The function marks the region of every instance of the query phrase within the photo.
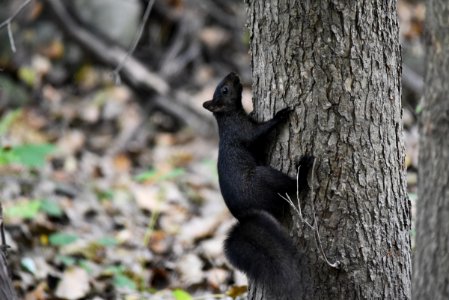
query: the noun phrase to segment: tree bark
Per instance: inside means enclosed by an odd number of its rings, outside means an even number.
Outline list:
[[[449,175],[448,171],[449,151],[449,83],[449,37],[448,33],[449,25],[449,2],[441,0],[432,0],[428,2],[426,19],[428,31],[430,35],[427,51],[428,59],[425,94],[422,109],[420,127],[421,125],[419,164],[419,186],[418,193],[416,250],[414,276],[414,299],[429,299],[436,300],[449,299],[449,205]]]
[[[15,293],[11,280],[8,273],[7,261],[2,248],[0,248],[0,299],[5,299],[12,300],[17,299]]]
[[[340,268],[332,268],[324,260],[317,246],[314,232],[296,218],[292,231],[299,249],[305,252],[305,265],[301,267],[302,295],[286,295],[286,299],[410,299],[411,290],[410,225],[410,206],[406,192],[401,117],[401,62],[396,5],[396,1],[354,1],[332,0],[307,1],[295,0],[247,1],[253,70],[253,98],[256,120],[268,119],[285,106],[295,110],[288,125],[278,135],[270,153],[270,161],[273,166],[295,175],[295,164],[301,155],[307,154],[316,156],[313,200],[309,195],[301,200],[304,216],[311,223],[313,219],[311,201],[313,201],[323,250],[331,262],[340,261]],[[264,287],[250,282],[249,299],[267,299]]]
[[[13,286],[12,282],[9,276],[6,254],[6,244],[4,232],[3,217],[3,210],[0,202],[0,299],[4,299],[13,300],[17,299]]]

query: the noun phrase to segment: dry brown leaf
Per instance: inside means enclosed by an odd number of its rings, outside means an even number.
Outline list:
[[[155,140],[156,145],[161,146],[170,146],[175,144],[176,143],[176,139],[174,134],[166,133],[161,133],[156,135]]]
[[[132,184],[131,189],[134,198],[139,208],[149,210],[147,211],[152,211],[156,210],[160,212],[165,212],[168,208],[167,204],[162,198],[162,192],[159,186],[153,185],[146,185]]]
[[[90,288],[89,283],[89,277],[87,273],[83,268],[77,267],[71,267],[66,270],[63,274],[62,278],[58,285],[55,293],[57,297],[66,299],[71,300],[79,299],[85,297],[89,291]]]
[[[82,131],[74,129],[74,130],[67,131],[59,140],[57,143],[57,147],[59,152],[65,155],[71,155],[82,149],[85,146],[86,138],[85,134]]]
[[[53,40],[51,43],[41,50],[42,53],[46,56],[51,59],[60,59],[64,54],[64,45],[61,40]]]
[[[215,215],[207,217],[194,217],[181,228],[179,235],[179,239],[184,242],[188,243],[192,243],[196,240],[208,237],[212,235],[220,224],[224,218]]]
[[[113,159],[113,163],[116,171],[121,172],[129,172],[131,168],[132,164],[132,163],[127,155],[123,154],[117,154]]]
[[[206,27],[205,29],[201,30],[200,34],[200,38],[203,43],[206,44],[207,47],[214,48],[218,47],[224,44],[230,40],[231,36],[229,32],[228,31],[218,27]]]
[[[206,276],[208,284],[212,286],[215,289],[219,289],[227,280],[229,276],[229,272],[226,271],[220,268],[214,268],[208,271],[207,270]]]
[[[159,231],[154,231],[151,236],[149,242],[149,248],[155,253],[160,254],[167,253],[170,248],[172,244],[170,240],[170,238],[164,231],[158,230]]]
[[[46,296],[45,290],[47,289],[47,285],[45,281],[40,283],[31,291],[29,292],[25,295],[25,300],[43,300],[47,299],[47,294]]]
[[[248,286],[244,285],[246,286],[234,286],[230,287],[226,293],[229,296],[233,298],[237,298],[237,297],[242,295],[247,292]]]

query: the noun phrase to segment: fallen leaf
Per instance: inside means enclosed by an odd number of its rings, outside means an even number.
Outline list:
[[[132,166],[132,163],[127,155],[123,154],[117,154],[113,159],[113,163],[116,171],[121,172],[129,172]]]
[[[47,289],[47,285],[46,282],[40,282],[35,289],[27,293],[24,299],[27,300],[43,300],[48,299],[46,294],[45,291]]]
[[[229,296],[233,298],[235,298],[242,295],[247,292],[248,287],[246,286],[233,286],[225,293]]]
[[[197,255],[191,253],[184,256],[179,260],[177,264],[177,268],[181,276],[181,280],[187,284],[191,285],[200,283],[203,279],[204,274],[202,270],[203,266],[203,263]]]
[[[219,268],[214,268],[208,271],[207,270],[206,276],[208,284],[211,285],[214,289],[218,289],[225,283],[229,276],[229,272],[223,269]]]
[[[83,268],[77,267],[71,267],[66,270],[63,274],[62,278],[58,285],[55,293],[57,297],[66,299],[70,300],[75,299],[79,299],[85,297],[89,291],[89,278],[87,272]]]
[[[200,38],[203,43],[206,44],[207,47],[214,48],[218,47],[226,43],[230,40],[231,36],[229,32],[219,27],[207,27],[200,31]]]
[[[177,289],[173,291],[173,296],[174,296],[176,300],[191,300],[193,299],[191,295],[185,291],[180,289]]]
[[[86,138],[85,134],[79,130],[68,130],[59,140],[57,144],[57,147],[61,154],[66,155],[70,155],[75,153],[80,150],[85,146]]]
[[[64,54],[64,44],[59,40],[53,40],[47,47],[42,50],[42,53],[51,59],[60,59]]]
[[[78,239],[78,236],[73,234],[63,233],[55,233],[49,236],[49,238],[50,244],[54,246],[62,246],[70,244],[74,242]]]
[[[170,248],[172,245],[170,237],[163,231],[157,230],[159,231],[154,231],[151,235],[149,242],[149,247],[154,253],[159,254],[167,253]]]
[[[192,243],[196,240],[204,238],[211,236],[226,217],[225,215],[213,215],[206,217],[195,217],[193,218],[183,226],[179,234],[179,239],[186,243]]]
[[[149,210],[147,211],[152,211],[156,210],[160,212],[165,212],[168,208],[167,204],[163,201],[162,196],[162,192],[159,186],[153,185],[149,186],[134,184],[136,185],[132,185],[131,190],[139,208]]]

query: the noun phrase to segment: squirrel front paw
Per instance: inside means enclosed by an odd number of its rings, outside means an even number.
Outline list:
[[[287,120],[288,117],[293,110],[287,107],[279,111],[275,114],[274,118],[279,121],[283,121]]]
[[[313,163],[315,159],[315,157],[311,155],[303,155],[300,159],[296,164],[296,168],[297,170],[300,166],[300,172],[308,172],[308,171],[313,165]]]

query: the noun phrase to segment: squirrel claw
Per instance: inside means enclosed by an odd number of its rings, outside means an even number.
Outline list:
[[[297,163],[296,166],[297,170],[299,166],[302,170],[307,170],[311,168],[312,167],[315,160],[315,157],[311,155],[303,155]]]
[[[274,118],[279,120],[282,121],[287,119],[291,112],[293,112],[293,110],[287,107],[279,111],[275,114]]]

